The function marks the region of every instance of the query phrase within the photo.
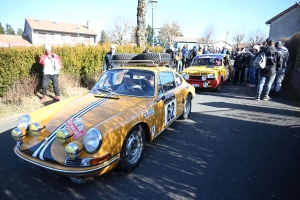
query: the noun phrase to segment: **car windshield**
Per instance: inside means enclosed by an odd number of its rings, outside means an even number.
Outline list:
[[[138,96],[154,96],[156,90],[155,83],[156,78],[155,73],[149,70],[129,69],[111,69],[103,74],[97,82],[90,92],[95,94],[110,93],[119,95]]]
[[[194,58],[192,64],[190,65],[195,66],[205,66],[209,67],[222,66],[222,57],[220,56],[198,56]]]

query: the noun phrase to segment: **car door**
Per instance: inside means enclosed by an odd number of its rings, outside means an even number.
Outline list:
[[[164,129],[172,123],[178,116],[182,111],[182,92],[178,86],[178,85],[175,80],[175,76],[173,72],[159,72],[158,75],[158,80],[159,96],[160,100],[157,104],[161,107],[160,117],[163,123],[161,127],[162,131]]]

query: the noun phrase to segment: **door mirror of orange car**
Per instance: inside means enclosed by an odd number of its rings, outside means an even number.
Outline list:
[[[166,97],[164,94],[159,94],[157,101],[158,99],[158,101],[162,100],[165,101]]]

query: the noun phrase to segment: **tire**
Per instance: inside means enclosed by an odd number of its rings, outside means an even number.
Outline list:
[[[216,88],[217,93],[218,92],[221,92],[223,85],[223,78],[221,78],[221,80],[219,84]]]
[[[188,94],[185,101],[184,106],[184,111],[180,116],[179,118],[182,119],[188,119],[191,112],[192,103],[192,99],[190,94]]]
[[[137,125],[131,129],[125,138],[122,147],[120,154],[120,160],[117,167],[120,171],[127,172],[133,171],[139,164],[140,163],[142,159],[144,154],[145,140],[145,133],[141,126]]]
[[[112,56],[112,60],[134,60],[136,58],[137,54],[116,54]]]
[[[170,63],[171,61],[171,55],[167,53],[142,53],[137,56],[138,58],[138,60],[151,60],[155,62],[156,63],[163,62]]]

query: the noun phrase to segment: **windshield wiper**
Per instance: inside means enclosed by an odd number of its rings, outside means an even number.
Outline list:
[[[98,89],[92,88],[92,91],[95,91],[97,94],[102,95],[102,93],[97,90]]]
[[[112,91],[104,89],[99,89],[102,91],[110,93],[108,94],[118,95],[120,95]]]

